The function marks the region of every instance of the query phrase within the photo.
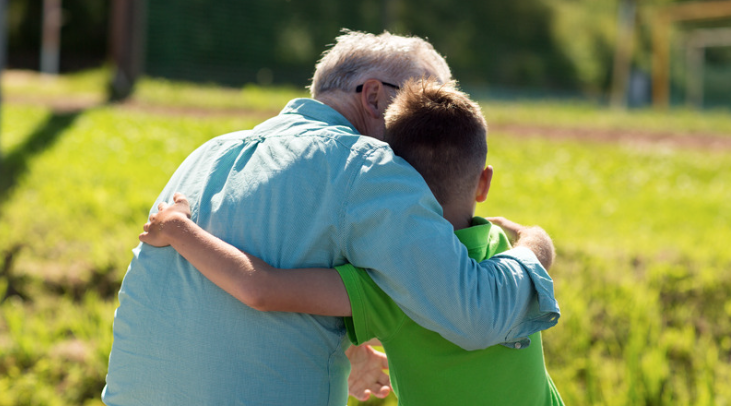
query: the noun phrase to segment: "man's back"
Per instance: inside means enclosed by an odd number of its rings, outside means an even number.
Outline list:
[[[344,332],[342,319],[291,313],[263,313],[246,307],[202,276],[171,248],[158,249],[143,244],[137,248],[119,295],[120,305],[115,315],[114,340],[104,398],[106,404],[231,404],[237,401],[249,404],[344,404],[347,397],[347,375],[349,364],[343,352]],[[373,148],[370,138],[357,136],[341,116],[329,119],[343,126],[334,130],[322,122],[304,122],[300,115],[290,114],[273,119],[251,132],[234,133],[214,139],[191,155],[176,173],[160,196],[160,201],[168,200],[177,190],[191,196],[193,220],[217,236],[280,267],[332,266],[344,262],[337,234],[342,201],[336,197],[348,185],[349,165],[358,165],[361,153]]]

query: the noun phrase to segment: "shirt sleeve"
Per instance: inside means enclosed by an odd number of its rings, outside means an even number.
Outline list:
[[[345,258],[355,266],[367,269],[372,279],[415,322],[467,350],[480,349],[508,341],[517,341],[556,324],[559,314],[558,306],[553,296],[552,279],[528,249],[511,250],[504,254],[479,263],[469,258],[466,249],[454,234],[451,224],[443,218],[441,208],[418,173],[404,161],[391,153],[378,150],[366,157],[360,170],[353,178],[343,205],[343,226],[340,237]]]
[[[393,300],[384,293],[373,281],[365,270],[355,267],[350,264],[335,267],[344,282],[351,305],[352,317],[345,317],[346,332],[351,343],[355,345],[360,345],[375,337],[382,342],[388,342],[391,336],[404,321],[405,317]]]

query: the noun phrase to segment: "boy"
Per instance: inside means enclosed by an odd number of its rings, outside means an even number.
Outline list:
[[[209,279],[247,305],[260,310],[290,311],[323,315],[353,316],[346,323],[348,336],[353,344],[361,344],[375,337],[380,339],[389,358],[391,380],[400,405],[493,404],[518,405],[559,405],[564,403],[545,369],[540,332],[530,336],[531,345],[521,350],[521,342],[510,346],[499,345],[476,351],[466,351],[412,321],[374,282],[367,273],[348,264],[331,269],[308,269],[295,272],[274,269],[255,257],[247,256],[208,234],[188,219],[189,207],[184,197],[177,194],[174,207],[161,204],[160,213],[152,215],[139,240],[156,246],[171,245]],[[492,177],[492,167],[485,165],[487,151],[486,136],[487,128],[479,107],[451,84],[442,85],[429,81],[410,82],[404,86],[386,112],[386,130],[384,141],[421,174],[443,208],[444,217],[453,224],[455,232],[473,259],[479,261],[510,249],[509,240],[503,230],[484,219],[473,216],[476,204],[486,199]],[[546,269],[551,265],[553,252],[537,255]],[[514,224],[495,219],[509,228],[516,229]]]

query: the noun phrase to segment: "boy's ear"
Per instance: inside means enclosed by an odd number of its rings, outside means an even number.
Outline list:
[[[475,200],[478,202],[483,202],[485,201],[489,191],[493,174],[493,167],[489,165],[481,172],[476,193]]]

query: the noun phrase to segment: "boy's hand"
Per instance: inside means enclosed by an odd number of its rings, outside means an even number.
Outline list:
[[[180,193],[176,193],[173,198],[173,205],[163,202],[158,205],[158,212],[151,215],[148,222],[143,226],[144,232],[139,235],[139,240],[144,243],[157,247],[163,247],[171,244],[171,233],[175,231],[183,222],[188,221],[191,215],[189,203],[186,197]]]

